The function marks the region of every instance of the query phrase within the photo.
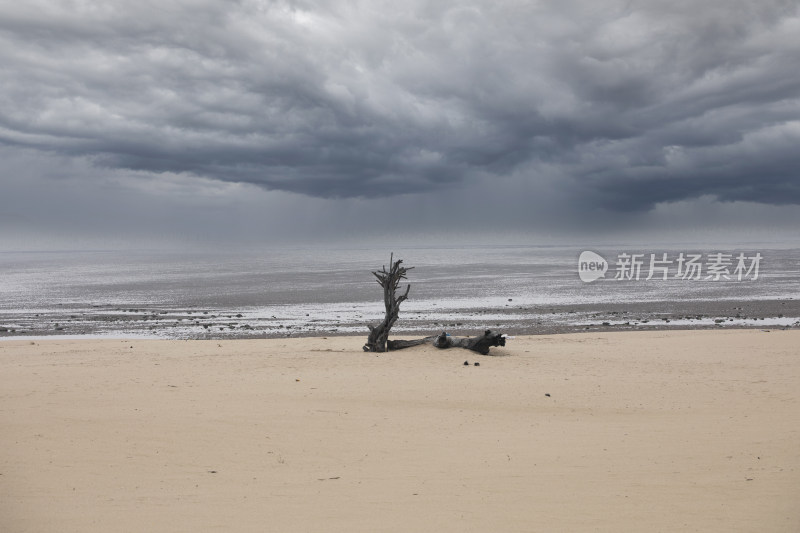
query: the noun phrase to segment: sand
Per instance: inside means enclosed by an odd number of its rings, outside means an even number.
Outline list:
[[[0,342],[0,532],[395,531],[602,531],[798,532],[800,522],[800,331],[735,330],[589,333],[515,338],[489,358],[461,350],[440,351],[428,346],[387,354],[362,353],[363,337],[219,341],[65,340]]]

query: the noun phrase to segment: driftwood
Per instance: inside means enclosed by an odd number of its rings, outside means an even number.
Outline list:
[[[490,346],[505,346],[505,337],[501,334],[496,334],[487,329],[482,337],[451,337],[445,332],[439,335],[413,340],[397,340],[389,341],[388,336],[392,327],[398,319],[400,304],[407,299],[410,289],[410,283],[402,295],[396,297],[396,292],[402,279],[406,279],[406,273],[414,267],[402,267],[402,260],[393,261],[393,254],[390,255],[389,270],[384,265],[381,271],[371,272],[383,289],[385,308],[385,316],[383,321],[376,326],[368,325],[370,332],[367,342],[363,347],[364,352],[382,352],[402,349],[423,344],[429,344],[441,349],[456,347],[464,348],[485,355],[489,353]]]
[[[384,294],[385,312],[384,320],[376,326],[368,325],[370,332],[367,343],[363,347],[363,351],[374,352],[384,352],[387,348],[387,340],[391,328],[398,319],[400,303],[407,299],[410,288],[410,283],[406,288],[405,293],[399,296],[395,296],[401,280],[406,278],[406,272],[414,267],[402,267],[402,260],[393,261],[393,253],[390,257],[390,268],[388,272],[384,265],[382,270],[372,272],[383,289]]]
[[[486,330],[483,336],[477,337],[454,337],[450,336],[445,332],[439,335],[426,337],[421,339],[413,340],[400,340],[388,341],[387,346],[388,350],[397,350],[423,344],[432,344],[435,348],[445,349],[453,347],[459,347],[474,351],[483,355],[488,355],[490,347],[497,346],[505,346],[505,337],[501,334],[492,333],[491,330]]]

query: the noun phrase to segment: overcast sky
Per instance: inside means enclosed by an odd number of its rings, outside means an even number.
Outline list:
[[[642,236],[728,233],[742,239],[794,233],[800,226],[800,8],[797,0],[611,1],[341,1],[119,0],[0,0],[0,249],[19,248],[30,242],[62,245],[185,242],[259,242],[456,234],[466,239],[509,234],[534,241]]]

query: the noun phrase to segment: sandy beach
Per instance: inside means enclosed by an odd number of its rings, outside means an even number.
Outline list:
[[[213,341],[97,340],[0,341],[0,532],[392,531],[605,531],[800,532],[800,331],[752,330],[613,332],[517,337],[488,357],[461,350],[439,351],[427,345],[385,355],[361,352],[364,337]]]

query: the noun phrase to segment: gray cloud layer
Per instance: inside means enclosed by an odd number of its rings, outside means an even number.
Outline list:
[[[741,200],[771,204],[800,204],[800,10],[795,0],[656,1],[416,2],[213,1],[57,2],[0,2],[0,142],[4,145],[87,159],[101,168],[195,176],[326,198],[371,197],[434,192],[471,183],[520,180],[557,189],[574,205],[601,206],[613,211],[642,211],[661,203],[708,196],[725,201]]]

